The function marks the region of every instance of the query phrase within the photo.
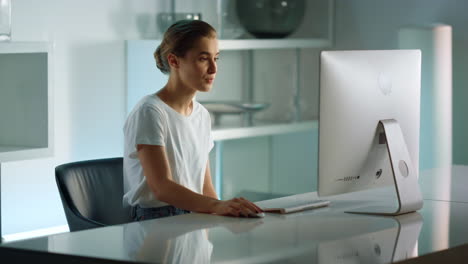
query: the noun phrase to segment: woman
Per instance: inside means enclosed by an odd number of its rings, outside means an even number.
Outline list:
[[[125,144],[124,155],[124,203],[133,207],[133,216],[135,220],[140,220],[195,212],[234,216],[247,216],[261,212],[260,208],[246,199],[238,198],[226,201],[219,201],[212,185],[208,155],[214,144],[211,135],[211,123],[208,111],[194,99],[197,92],[210,92],[217,70],[217,62],[219,53],[215,30],[208,24],[202,21],[180,21],[168,28],[160,45],[154,55],[157,66],[162,72],[169,75],[168,83],[158,92],[144,97],[135,107],[129,115],[124,127]]]

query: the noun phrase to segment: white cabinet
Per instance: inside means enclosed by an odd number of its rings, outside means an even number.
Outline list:
[[[38,158],[52,155],[53,143],[52,89],[52,61],[51,48],[48,43],[30,42],[6,42],[0,44],[0,162]]]

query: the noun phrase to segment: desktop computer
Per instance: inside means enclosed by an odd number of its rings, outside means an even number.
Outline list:
[[[327,196],[390,186],[395,186],[398,200],[395,207],[378,206],[370,208],[362,208],[355,213],[364,213],[388,215],[397,215],[419,210],[423,203],[418,181],[421,64],[421,52],[417,50],[365,50],[361,51],[322,51],[320,58],[320,90],[318,196]]]

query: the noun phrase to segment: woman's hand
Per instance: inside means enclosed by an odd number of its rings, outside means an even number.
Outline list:
[[[242,197],[236,198],[230,200],[222,201],[217,201],[213,209],[213,213],[220,215],[225,215],[239,217],[247,217],[254,214],[262,212],[262,209],[257,206],[253,203]]]

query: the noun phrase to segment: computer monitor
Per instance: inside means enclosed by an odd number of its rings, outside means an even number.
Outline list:
[[[320,92],[318,188],[318,196],[326,196],[387,186],[395,184],[398,200],[397,208],[378,207],[363,209],[362,213],[370,213],[394,215],[415,211],[422,207],[422,199],[417,180],[418,176],[420,111],[421,54],[420,50],[370,50],[366,51],[322,51],[320,58]]]

